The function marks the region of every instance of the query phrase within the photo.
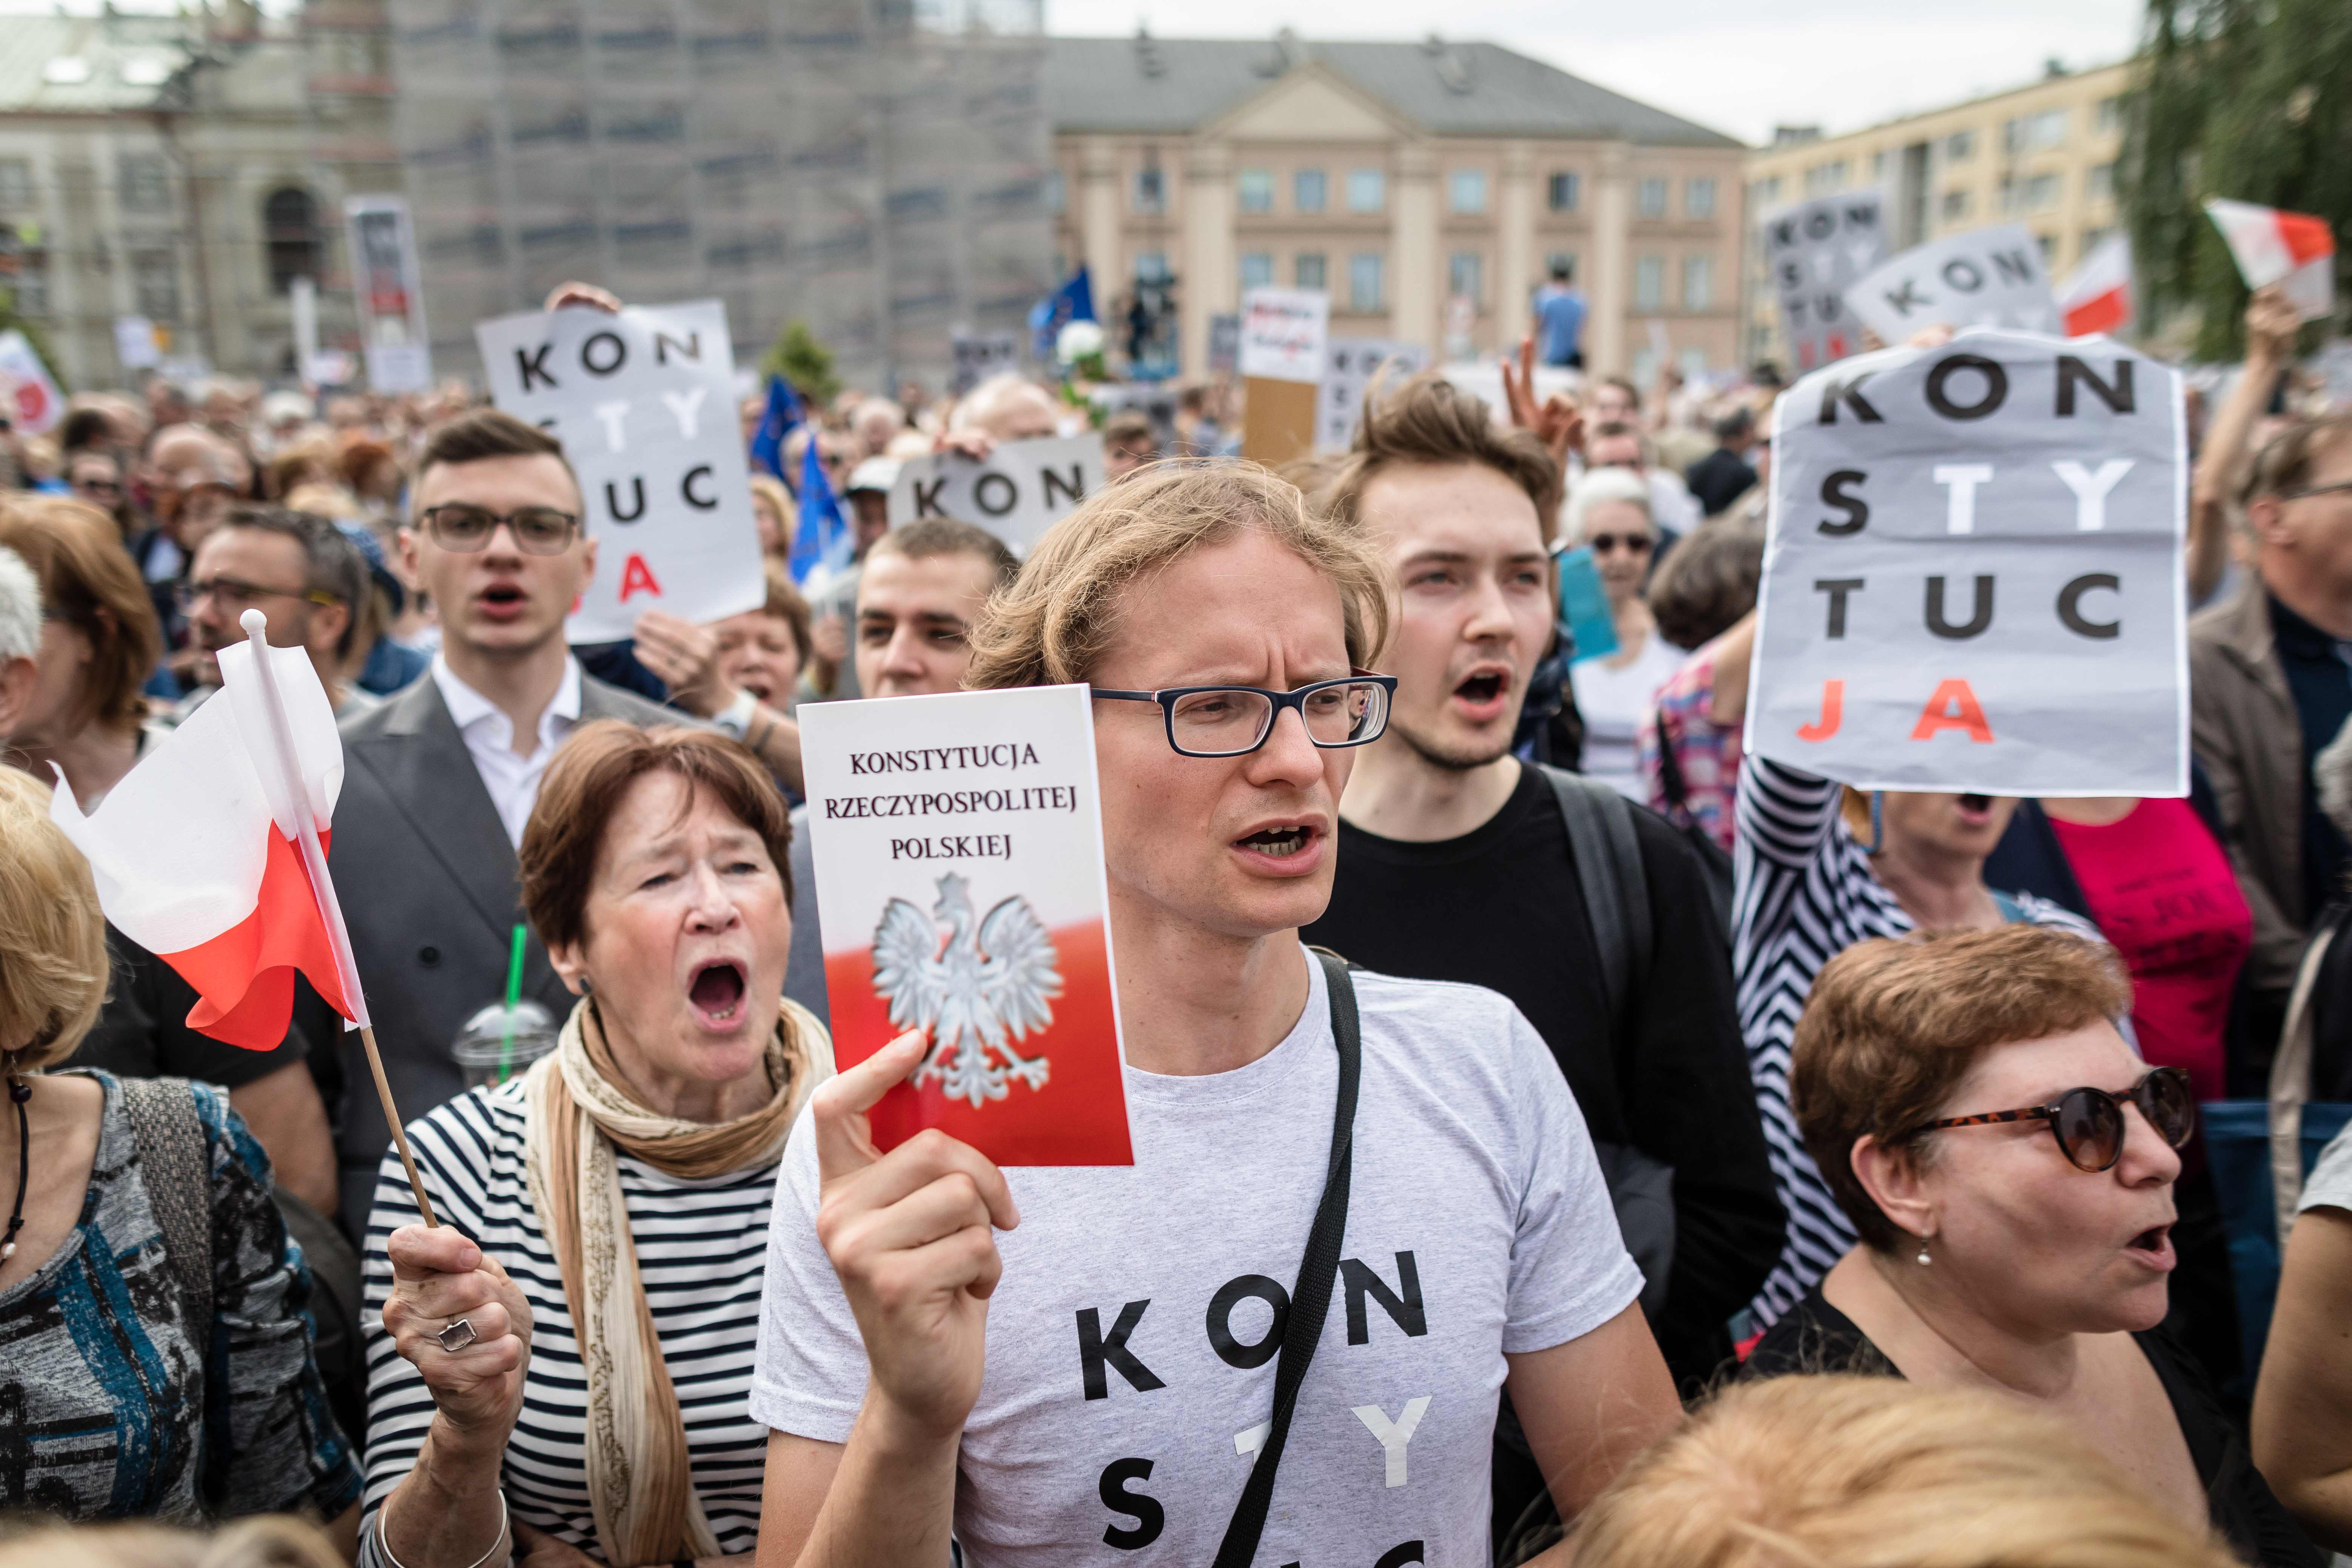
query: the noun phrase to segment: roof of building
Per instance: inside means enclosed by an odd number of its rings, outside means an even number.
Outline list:
[[[1330,42],[1300,40],[1286,32],[1273,39],[1220,39],[1055,37],[1047,40],[1045,90],[1049,120],[1059,132],[1186,133],[1263,92],[1288,70],[1310,62],[1321,65],[1429,134],[1618,140],[1650,145],[1740,148],[1739,141],[1493,44],[1468,42]]]
[[[153,104],[166,84],[191,58],[191,26],[179,16],[117,14],[103,16],[10,16],[0,28],[0,111],[86,113],[140,109]]]

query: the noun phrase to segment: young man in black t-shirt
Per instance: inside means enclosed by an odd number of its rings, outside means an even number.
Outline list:
[[[1422,376],[1369,410],[1348,461],[1320,499],[1381,545],[1398,579],[1402,611],[1380,669],[1399,679],[1386,736],[1362,751],[1341,805],[1339,868],[1329,909],[1304,937],[1381,973],[1484,984],[1510,997],[1542,1036],[1566,1076],[1597,1143],[1632,1147],[1673,1170],[1674,1246],[1664,1303],[1652,1323],[1670,1365],[1685,1382],[1706,1376],[1729,1352],[1727,1321],[1748,1302],[1778,1255],[1783,1232],[1737,1019],[1727,944],[1696,855],[1661,817],[1631,807],[1653,923],[1646,972],[1624,976],[1622,1014],[1614,1026],[1562,808],[1545,777],[1509,749],[1528,679],[1551,639],[1555,616],[1545,507],[1557,479],[1552,460],[1530,434],[1496,432],[1484,405],[1435,376]]]

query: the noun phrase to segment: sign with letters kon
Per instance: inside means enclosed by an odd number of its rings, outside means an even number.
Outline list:
[[[928,1030],[929,1050],[912,1078],[890,1090],[869,1115],[876,1144],[884,1151],[936,1126],[1003,1165],[1131,1164],[1088,689],[1076,685],[807,705],[801,713],[811,841],[836,1060],[846,1068],[910,1028]]]
[[[1848,286],[1884,259],[1889,246],[1886,226],[1889,205],[1883,188],[1874,187],[1813,198],[1770,213],[1761,221],[1762,237],[1771,286],[1780,304],[1791,356],[1798,372],[1809,371],[1858,351],[1864,346],[1859,327],[1847,312],[1843,296]]]
[[[2184,543],[2187,458],[2180,378],[2169,367],[2114,342],[1976,327],[1940,349],[1892,348],[1847,360],[1800,380],[1776,405],[1769,543],[1746,742],[1748,751],[1861,787],[2033,795],[2183,795],[2189,787]]]
[[[566,623],[569,641],[586,644],[629,638],[638,614],[649,609],[703,623],[759,607],[765,601],[758,537],[732,393],[733,361],[723,305],[715,300],[667,307],[632,307],[614,314],[583,308],[514,315],[477,323],[476,333],[496,406],[547,430],[561,441],[581,483],[588,536],[599,543],[594,579]]]
[[[950,517],[982,527],[1024,556],[1044,531],[1106,482],[1100,437],[1088,434],[1004,443],[983,460],[951,452],[905,461],[893,485],[888,504],[888,519],[894,528],[925,518]]]
[[[2052,287],[2035,237],[2021,224],[2009,224],[1949,236],[1901,253],[1860,278],[1844,291],[1848,310],[1887,345],[1900,345],[1924,327],[1985,325],[2054,333],[2063,330]]]

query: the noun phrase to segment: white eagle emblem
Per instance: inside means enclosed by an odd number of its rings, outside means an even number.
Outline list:
[[[1007,1097],[1009,1079],[1017,1075],[1034,1089],[1043,1089],[1047,1078],[1048,1058],[1022,1057],[1012,1043],[1051,1025],[1050,1000],[1062,994],[1056,951],[1047,931],[1024,899],[1017,895],[1002,900],[979,921],[976,934],[967,879],[951,871],[939,879],[939,899],[929,918],[904,899],[891,898],[877,928],[873,947],[875,990],[887,1003],[893,1028],[929,1027],[929,1051],[912,1080],[919,1086],[936,1076],[948,1098],[966,1098],[973,1107]]]

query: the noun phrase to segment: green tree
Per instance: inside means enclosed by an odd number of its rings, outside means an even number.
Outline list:
[[[761,362],[762,375],[782,375],[806,402],[827,405],[843,388],[832,352],[812,332],[804,321],[790,320]]]
[[[2234,359],[2242,351],[2242,314],[2248,290],[2202,204],[2209,197],[2231,198],[2324,216],[2338,234],[2336,291],[2340,310],[2352,298],[2352,6],[2344,0],[2149,0],[2145,45],[2126,101],[2125,146],[2117,172],[2118,194],[2132,237],[2143,322],[2153,325],[2173,312],[2195,312],[2194,351],[2200,359]]]

